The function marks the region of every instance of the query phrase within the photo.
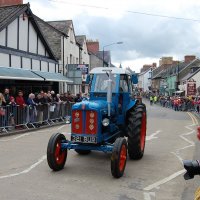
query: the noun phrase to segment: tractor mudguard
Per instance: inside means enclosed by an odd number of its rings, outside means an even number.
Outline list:
[[[126,114],[128,111],[129,110],[134,106],[135,106],[135,104],[139,101],[137,100],[131,100],[129,104],[127,105],[126,110]]]

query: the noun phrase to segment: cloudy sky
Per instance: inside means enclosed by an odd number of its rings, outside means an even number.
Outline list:
[[[30,2],[31,8],[34,14],[45,20],[61,20],[72,19],[73,21],[76,35],[86,35],[87,39],[99,40],[101,51],[105,45],[121,41],[124,43],[122,44],[105,47],[105,50],[111,50],[112,61],[117,67],[121,62],[123,67],[130,67],[138,73],[143,64],[150,64],[153,62],[158,62],[160,57],[167,56],[173,56],[175,60],[183,60],[184,55],[195,55],[200,58],[200,1],[194,0],[169,0],[167,1],[155,0],[73,0],[24,0],[24,3]],[[170,16],[168,17],[159,17],[159,15],[164,16]]]

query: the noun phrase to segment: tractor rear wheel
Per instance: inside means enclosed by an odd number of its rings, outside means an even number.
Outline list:
[[[76,152],[81,155],[86,155],[90,153],[92,151],[90,150],[85,150],[75,149]]]
[[[146,134],[146,106],[143,104],[138,104],[129,112],[128,121],[128,133],[127,131],[128,139],[128,152],[130,159],[134,159],[137,160],[142,158],[144,153],[145,144]]]
[[[60,133],[56,133],[52,135],[49,141],[47,149],[47,161],[50,168],[55,171],[59,171],[59,170],[63,169],[64,166],[66,161],[67,155],[67,150],[62,150],[61,145],[61,144],[63,140],[66,141],[66,139],[64,135]]]
[[[113,177],[117,178],[121,178],[119,177],[123,176],[126,164],[127,156],[127,143],[125,138],[119,137],[121,138],[117,138],[114,144],[114,145],[111,157],[111,172],[113,176]]]

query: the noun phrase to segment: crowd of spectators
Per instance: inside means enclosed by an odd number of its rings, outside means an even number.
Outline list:
[[[176,111],[193,111],[198,113],[199,115],[200,113],[200,96],[186,96],[182,97],[178,96],[166,96],[160,95],[150,94],[145,96],[148,98],[150,102],[150,106],[151,105],[159,103],[162,106],[168,108],[174,109]]]
[[[61,113],[61,103],[70,103],[81,102],[85,98],[87,98],[87,94],[82,97],[82,94],[80,93],[76,95],[71,94],[69,91],[63,94],[56,94],[53,90],[46,92],[42,90],[35,94],[31,93],[25,98],[22,90],[17,91],[17,95],[11,95],[9,88],[5,88],[3,93],[0,93],[0,127],[2,127],[10,125],[14,126],[16,124],[21,124],[39,122],[47,120],[49,118],[51,119],[59,117]],[[27,109],[25,109],[28,108],[28,112]]]

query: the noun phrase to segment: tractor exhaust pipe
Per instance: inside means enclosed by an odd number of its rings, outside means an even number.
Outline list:
[[[111,109],[112,95],[112,86],[111,71],[113,70],[102,70],[105,71],[108,75],[108,80],[107,84],[108,82],[107,92],[107,96],[108,110],[108,117],[110,117],[111,113]]]

